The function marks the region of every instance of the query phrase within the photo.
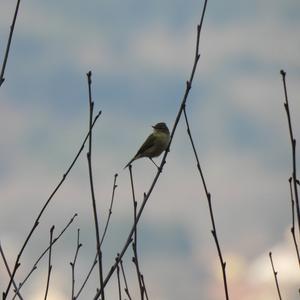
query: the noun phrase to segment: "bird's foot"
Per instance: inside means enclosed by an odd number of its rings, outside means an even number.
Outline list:
[[[155,163],[153,159],[149,157],[149,158],[157,168],[159,172],[163,171],[161,169],[161,167],[160,167]]]

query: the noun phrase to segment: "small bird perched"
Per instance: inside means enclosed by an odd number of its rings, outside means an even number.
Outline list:
[[[152,159],[154,157],[155,157],[159,156],[162,152],[166,150],[169,144],[170,140],[170,134],[169,130],[167,126],[164,122],[160,122],[153,126],[153,133],[148,136],[148,137],[136,154],[129,162],[124,168],[124,169],[130,165],[134,160],[144,157],[147,157],[158,167]]]

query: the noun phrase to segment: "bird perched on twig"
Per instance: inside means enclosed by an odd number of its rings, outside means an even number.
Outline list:
[[[156,166],[158,168],[159,168],[156,164],[152,159],[154,157],[158,157],[162,152],[166,150],[169,144],[170,140],[170,134],[169,130],[167,126],[164,122],[160,122],[153,126],[153,133],[148,136],[148,137],[136,154],[129,162],[124,168],[124,169],[130,165],[134,160],[144,157],[148,157]]]

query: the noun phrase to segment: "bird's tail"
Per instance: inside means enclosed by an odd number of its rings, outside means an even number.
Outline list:
[[[133,157],[126,165],[124,168],[125,170],[136,158],[137,157]]]

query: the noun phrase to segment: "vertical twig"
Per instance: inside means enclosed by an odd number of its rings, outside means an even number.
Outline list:
[[[144,291],[146,298],[146,300],[150,300],[149,299],[146,287],[144,279],[144,275],[142,273],[141,275],[141,279],[143,286]]]
[[[170,137],[170,142],[168,147],[164,154],[159,168],[148,191],[144,196],[143,202],[142,202],[140,207],[137,213],[136,222],[132,226],[125,243],[122,249],[119,254],[119,259],[112,266],[106,277],[103,282],[104,286],[106,285],[114,272],[119,261],[122,258],[131,242],[134,231],[137,223],[138,223],[143,211],[146,204],[159,178],[165,164],[166,160],[177,126],[182,114],[185,105],[190,91],[191,89],[194,76],[198,63],[200,56],[199,51],[200,35],[207,4],[207,0],[204,1],[204,3],[200,23],[197,27],[197,31],[196,48],[194,61],[192,69],[189,80],[186,83],[186,88],[173,126]],[[100,295],[101,290],[96,293],[94,300],[98,299]]]
[[[10,277],[11,277],[11,272],[7,261],[3,250],[0,242],[0,253],[4,262],[6,269]],[[14,280],[13,281],[12,283],[16,291],[16,295],[18,296],[20,300],[23,300],[23,298],[18,290],[18,288]]]
[[[296,163],[296,140],[294,137],[292,127],[290,112],[288,98],[287,92],[286,81],[285,76],[286,78],[286,72],[283,70],[280,71],[282,77],[284,89],[285,101],[284,106],[286,111],[288,122],[290,139],[292,148],[292,160],[293,170],[292,174],[293,182],[294,193],[296,205],[296,211],[298,226],[298,233],[300,237],[300,210],[298,192],[297,182]]]
[[[295,207],[295,202],[293,198],[292,178],[290,176],[289,180],[290,194],[291,199],[292,215],[292,223],[291,232],[295,248],[297,256],[299,266],[300,268],[300,259],[299,250],[295,234],[295,226],[294,228],[295,222],[295,211],[294,205]]]
[[[116,173],[114,176],[113,188],[112,193],[110,205],[109,209],[109,213],[107,219],[104,231],[101,239],[100,246],[101,246],[105,237],[107,230],[110,219],[112,213],[112,209],[114,200],[115,191],[117,187],[116,182],[118,174]]]
[[[17,270],[19,268],[20,264],[20,259],[22,255],[24,250],[28,243],[32,235],[39,224],[39,221],[45,210],[56,193],[64,182],[70,172],[74,166],[76,162],[84,148],[86,142],[89,136],[92,129],[92,128],[90,128],[78,152],[65,173],[64,173],[62,178],[53,191],[49,197],[40,211],[34,223],[19,252],[17,256],[11,276],[7,287],[5,292],[3,292],[3,300],[5,300],[8,294],[13,280]],[[93,127],[97,120],[101,114],[101,110],[99,112],[94,119],[92,126]]]
[[[132,300],[129,290],[126,277],[125,272],[123,265],[123,263],[122,259],[118,259],[119,257],[119,253],[117,256],[117,260],[120,264],[122,273],[125,286],[124,290],[125,290],[126,295],[127,295],[129,300]]]
[[[44,299],[45,300],[47,299],[49,287],[50,279],[52,268],[51,260],[52,252],[53,237],[53,233],[55,226],[53,225],[50,230],[50,234],[49,251],[48,268],[47,278],[47,282],[46,287]]]
[[[3,83],[5,79],[4,76],[6,66],[8,58],[8,56],[11,44],[12,38],[13,33],[16,21],[19,8],[20,0],[18,0],[16,6],[12,23],[10,27],[10,32],[8,40],[4,57],[0,74],[0,88]]]
[[[206,183],[200,164],[197,152],[195,147],[190,128],[187,116],[186,110],[184,107],[184,115],[187,128],[187,132],[193,149],[194,154],[197,164],[197,168],[201,177],[205,192],[207,198],[212,226],[212,231],[211,231],[215,241],[220,262],[222,268],[222,272],[224,285],[225,295],[227,300],[229,299],[228,287],[227,283],[226,270],[226,263],[223,259],[223,258],[217,235],[217,233],[215,223],[212,206],[211,199],[211,195],[208,191]]]
[[[118,264],[117,269],[117,276],[118,288],[119,300],[122,300],[121,284],[120,281],[120,269]]]
[[[279,299],[282,300],[282,299],[279,286],[277,275],[278,275],[278,272],[276,271],[275,270],[272,257],[272,252],[269,252],[269,255],[270,259],[273,272],[275,280],[277,290]]]
[[[88,165],[89,173],[90,185],[92,201],[94,221],[95,225],[96,239],[96,243],[98,259],[99,273],[99,288],[101,292],[101,300],[105,300],[104,288],[103,283],[102,257],[99,228],[98,218],[94,188],[93,182],[92,163],[92,123],[93,117],[94,103],[92,100],[91,86],[92,82],[92,73],[90,70],[87,74],[88,85],[89,99],[89,110],[90,112],[89,117],[89,127],[90,131],[89,140],[89,146],[87,154]]]
[[[78,255],[79,249],[80,249],[82,245],[79,241],[80,234],[80,230],[78,227],[77,234],[77,240],[76,249],[74,257],[73,262],[70,262],[71,268],[72,279],[71,294],[72,292],[71,300],[76,299],[74,298],[75,280],[75,266]]]
[[[118,174],[115,174],[114,177],[113,187],[111,200],[109,209],[109,213],[107,219],[104,231],[100,242],[100,246],[102,246],[107,230],[112,212],[113,203],[114,201],[115,191],[117,187],[116,181]],[[98,261],[97,262],[98,253],[96,253],[94,260],[82,285],[75,297],[75,299],[77,299],[83,289],[91,274],[94,268]]]
[[[98,261],[97,259],[98,255],[96,253],[96,257],[95,257],[91,267],[86,277],[77,293],[75,297],[74,296],[74,300],[78,298],[87,282],[92,272]]]
[[[14,300],[18,292],[19,292],[33,272],[36,269],[39,262],[48,251],[49,251],[51,245],[53,248],[53,246],[64,233],[67,229],[72,223],[77,215],[78,214],[74,214],[73,216],[57,237],[53,239],[52,243],[46,248],[38,258],[29,272],[25,277],[25,278],[21,283],[20,281],[19,286],[18,288],[14,290],[15,294],[12,300]]]
[[[129,166],[130,178],[132,194],[133,205],[134,213],[134,224],[136,224],[134,231],[134,239],[132,245],[134,255],[132,259],[133,263],[135,264],[138,280],[141,298],[141,300],[144,300],[144,290],[141,278],[141,274],[139,264],[137,250],[137,224],[136,220],[137,206],[137,202],[135,198],[135,194],[134,187],[132,171],[132,165],[130,164]]]

